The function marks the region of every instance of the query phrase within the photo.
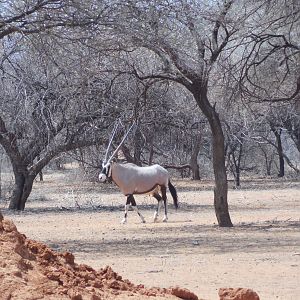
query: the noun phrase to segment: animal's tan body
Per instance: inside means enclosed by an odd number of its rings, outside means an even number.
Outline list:
[[[159,191],[160,186],[168,186],[169,176],[168,171],[159,165],[155,165],[144,167],[140,167],[134,164],[129,163],[123,164],[113,163],[111,164],[112,172],[112,177],[113,181],[117,184],[121,191],[125,196],[135,194],[152,194]]]

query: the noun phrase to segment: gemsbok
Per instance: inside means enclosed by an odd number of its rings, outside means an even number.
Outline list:
[[[121,191],[127,198],[125,206],[125,214],[122,223],[126,223],[130,204],[137,213],[141,219],[142,223],[146,223],[144,218],[138,209],[133,195],[138,194],[150,194],[157,199],[158,203],[154,216],[154,222],[156,222],[158,218],[162,202],[164,202],[164,213],[163,222],[167,222],[168,218],[167,211],[167,198],[166,191],[168,187],[173,198],[173,202],[176,209],[178,208],[178,204],[177,191],[170,181],[169,171],[157,164],[150,166],[141,167],[131,163],[121,163],[113,162],[112,160],[119,150],[130,131],[135,125],[133,124],[124,136],[121,142],[108,160],[107,157],[108,152],[117,129],[116,125],[114,129],[102,164],[102,169],[99,175],[99,181],[104,182],[108,179],[110,179],[118,186]]]

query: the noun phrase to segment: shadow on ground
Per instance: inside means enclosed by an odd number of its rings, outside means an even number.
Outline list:
[[[102,238],[99,232],[99,238],[92,241],[88,239],[81,239],[64,241],[54,240],[46,241],[49,246],[57,250],[67,250],[76,253],[82,253],[95,254],[99,258],[106,257],[109,252],[109,256],[117,256],[121,255],[126,256],[144,257],[148,255],[174,255],[182,253],[186,254],[201,253],[219,254],[228,253],[263,253],[290,250],[293,248],[300,249],[300,222],[269,222],[262,224],[246,224],[238,225],[232,228],[220,228],[216,226],[198,225],[185,223],[180,227],[166,227],[162,225],[137,228],[137,229],[128,228],[119,230],[114,238],[110,239]],[[295,235],[279,239],[276,234],[277,231],[294,231]]]

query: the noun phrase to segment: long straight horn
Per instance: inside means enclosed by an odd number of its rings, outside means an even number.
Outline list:
[[[117,153],[121,147],[128,135],[133,127],[137,126],[135,125],[137,124],[133,123],[127,132],[124,136],[119,145],[113,153],[107,162],[110,162],[112,159]]]
[[[111,146],[112,142],[117,130],[120,123],[120,120],[118,120],[115,125],[110,139],[109,142],[105,155],[104,160],[103,162],[105,163],[107,162],[107,158],[109,150]]]

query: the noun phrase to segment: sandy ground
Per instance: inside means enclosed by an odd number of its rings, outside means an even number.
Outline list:
[[[217,300],[219,287],[241,287],[250,288],[257,292],[262,299],[275,299],[290,300],[300,299],[300,182],[284,180],[252,180],[245,182],[243,189],[229,191],[230,215],[234,224],[234,228],[219,228],[216,223],[213,202],[212,182],[174,181],[178,191],[181,209],[174,211],[169,193],[169,223],[152,223],[156,201],[148,196],[137,196],[136,201],[148,223],[142,224],[134,211],[130,211],[127,225],[119,224],[122,218],[125,199],[112,184],[105,185],[97,183],[88,183],[68,172],[62,173],[45,174],[45,182],[36,182],[24,213],[14,214],[6,209],[7,203],[0,204],[4,214],[13,220],[20,231],[32,239],[44,242],[56,250],[66,250],[74,253],[77,263],[86,263],[97,269],[109,265],[118,273],[136,284],[142,283],[148,286],[168,287],[177,285],[188,288],[204,299]]]

